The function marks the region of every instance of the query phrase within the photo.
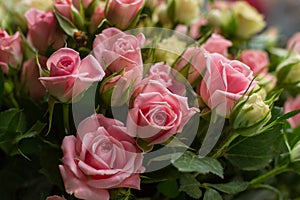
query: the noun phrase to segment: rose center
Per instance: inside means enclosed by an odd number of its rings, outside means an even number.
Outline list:
[[[167,116],[165,112],[161,111],[160,111],[156,113],[153,119],[155,124],[159,125],[160,126],[166,125],[165,124]]]
[[[131,43],[126,40],[122,38],[121,38],[115,43],[114,47],[114,51],[122,55],[126,54],[125,53],[134,51],[134,49],[131,44]]]
[[[111,151],[113,146],[111,142],[107,141],[104,142],[100,144],[100,153],[107,153]]]

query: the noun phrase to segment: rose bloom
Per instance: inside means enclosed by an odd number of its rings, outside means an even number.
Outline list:
[[[300,54],[300,32],[296,33],[288,40],[287,46],[287,49],[290,50],[292,49]]]
[[[105,13],[105,4],[104,2],[100,2],[98,6],[95,9],[91,18],[91,21],[89,29],[91,33],[95,32],[97,30],[98,26],[102,21],[105,17],[104,15]]]
[[[93,51],[96,58],[99,62],[104,68],[108,68],[110,72],[119,72],[124,69],[128,71],[132,69],[136,70],[137,76],[142,76],[143,68],[143,63],[141,55],[141,48],[145,42],[145,38],[143,34],[140,34],[136,36],[127,34],[115,28],[106,28],[101,34],[97,35],[94,41],[93,46]]]
[[[287,113],[296,110],[300,109],[300,96],[299,94],[296,98],[288,97],[284,105],[284,113]],[[300,114],[298,114],[294,116],[289,118],[288,121],[293,129],[299,126],[300,124]]]
[[[60,165],[59,168],[64,182],[65,188],[67,193],[76,195],[74,196],[81,199],[96,200],[109,200],[109,194],[108,189],[126,187],[137,189],[140,189],[140,182],[139,173],[143,173],[144,169],[142,165],[143,157],[140,151],[135,144],[135,140],[126,133],[126,129],[121,122],[113,119],[107,118],[99,114],[95,114],[81,122],[78,127],[77,133],[77,137],[71,136],[66,136],[63,141],[62,146],[62,150],[64,155],[62,159],[64,165]]]
[[[108,0],[107,2],[107,6],[105,14],[106,19],[118,28],[122,29],[126,29],[134,20],[137,16],[137,15],[143,7],[145,0]]]
[[[252,82],[253,78],[253,73],[249,67],[243,63],[239,61],[235,60],[229,60],[223,56],[219,54],[215,53],[206,53],[207,61],[207,69],[203,79],[201,85],[199,92],[200,96],[210,109],[216,109],[217,113],[223,116],[229,117],[230,112],[237,100],[241,98],[245,93],[249,93],[255,86],[256,82]]]
[[[172,136],[177,133],[180,133],[189,120],[198,110],[197,108],[189,108],[187,97],[180,96],[172,93],[164,86],[159,82],[154,80],[150,80],[146,83],[137,88],[132,97],[133,98],[127,118],[127,123],[128,133],[133,137],[138,137],[152,144],[157,144],[165,142]]]
[[[43,86],[39,80],[40,75],[39,70],[39,68],[36,62],[37,62],[35,58],[26,61],[23,63],[21,77],[21,83],[24,84],[24,85],[26,89],[29,93],[30,97],[31,97],[36,100],[38,100],[45,96],[46,91],[44,86]],[[42,56],[39,56],[38,60],[41,67],[46,68],[46,64],[47,58]]]
[[[267,73],[268,69],[266,68],[269,64],[269,60],[268,55],[265,51],[261,50],[254,50],[248,49],[250,50],[243,50],[240,56],[240,61],[244,63],[250,67],[254,74],[255,75],[257,75],[263,73],[263,74]]]
[[[27,21],[28,25],[28,30],[27,39],[30,44],[40,51],[45,52],[50,46],[51,45],[55,50],[64,46],[65,38],[66,38],[64,34],[60,31],[57,23],[52,11],[43,11],[32,8],[33,9],[30,9],[25,13],[25,17]]]
[[[228,49],[231,45],[232,47],[232,42],[226,39],[222,36],[218,34],[214,33],[213,33],[211,37],[209,38],[208,39],[202,46],[205,50],[211,53],[217,53],[221,54],[225,56],[227,56],[228,52]]]
[[[22,48],[21,44],[21,40],[19,32],[17,32],[13,35],[11,36],[4,30],[0,28],[0,65],[4,73],[8,73],[8,66],[14,67],[14,68],[18,67],[21,63],[23,58]]]
[[[66,18],[70,21],[73,22],[73,17],[72,10],[75,11],[76,9],[73,4],[72,0],[53,0],[55,11],[61,15]]]
[[[68,48],[62,48],[52,54],[48,59],[46,64],[47,70],[43,73],[47,75],[39,78],[39,79],[44,86],[53,97],[57,100],[63,103],[67,103],[71,102],[73,98],[77,97],[78,95],[82,93],[94,82],[102,80],[105,74],[103,70],[97,61],[94,57],[90,55],[81,60],[78,52],[72,49]]]
[[[206,64],[206,60],[204,56],[204,54],[206,51],[204,48],[200,47],[188,47],[181,57],[177,62],[173,68],[179,72],[185,68],[185,67],[189,67],[188,76],[186,77],[190,84],[192,84],[199,79],[205,68]]]

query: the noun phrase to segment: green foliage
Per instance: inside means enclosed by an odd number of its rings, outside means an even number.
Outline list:
[[[165,196],[170,198],[174,198],[178,196],[179,195],[178,184],[176,180],[177,179],[170,179],[159,183],[157,186],[157,190]]]
[[[204,196],[203,200],[220,200],[224,199],[222,197],[216,190],[212,189],[207,189],[205,193],[204,192]]]
[[[200,185],[200,184],[197,180],[192,174],[184,173],[180,175],[180,184],[179,191],[182,191],[189,195],[189,196],[193,198],[198,199],[202,196],[202,192],[199,187]]]

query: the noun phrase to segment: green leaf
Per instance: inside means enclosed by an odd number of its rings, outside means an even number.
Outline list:
[[[39,121],[37,121],[26,133],[22,134],[17,137],[16,136],[16,141],[18,142],[22,140],[22,139],[35,137],[35,136],[39,135],[46,126],[48,124],[44,123],[43,123]]]
[[[280,131],[281,127],[280,126],[276,126],[271,129],[257,136],[251,137],[250,138],[240,137],[232,143],[231,149],[227,152],[226,157],[233,165],[243,170],[256,170],[261,169],[268,165],[273,156],[273,151],[272,147],[275,142],[280,135]]]
[[[62,16],[58,13],[54,12],[55,15],[57,19],[60,26],[66,34],[72,37],[73,37],[75,32],[78,32],[78,30],[73,23],[69,21],[69,20]]]
[[[177,159],[177,156],[176,158],[172,158],[171,162],[179,171],[184,172],[197,172],[203,174],[210,173],[210,172],[222,178],[223,178],[223,168],[219,161],[213,158],[205,157],[202,158],[195,154],[189,151],[186,151],[182,156]]]
[[[216,190],[212,189],[207,189],[205,193],[204,192],[204,196],[203,200],[220,200],[224,199],[222,197]]]
[[[199,183],[193,175],[189,174],[182,174],[180,177],[180,186],[179,191],[182,191],[186,193],[191,197],[197,199],[198,199],[202,196],[202,192],[199,187],[200,184]]]
[[[300,114],[300,108],[299,110],[295,110],[287,113],[281,116],[276,120],[279,121],[285,120],[298,114],[299,112]]]
[[[10,109],[0,113],[0,134],[6,131],[7,131],[9,125],[14,117],[21,112],[19,109],[11,108],[13,109]]]
[[[144,152],[150,152],[152,150],[154,145],[149,145],[149,143],[145,141],[140,138],[137,138],[136,143],[139,148]]]
[[[175,179],[171,179],[163,182],[160,182],[157,186],[158,191],[167,197],[172,198],[174,198],[178,196],[179,194],[177,181]]]
[[[229,194],[235,194],[243,191],[246,190],[249,184],[248,182],[244,182],[235,181],[231,182],[222,184],[214,184],[206,183],[205,185],[212,187],[222,192]]]

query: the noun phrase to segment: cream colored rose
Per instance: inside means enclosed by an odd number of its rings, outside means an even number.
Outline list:
[[[246,2],[244,1],[239,1],[235,3],[234,3],[232,7],[234,13],[238,23],[237,34],[238,36],[243,38],[247,38],[259,32],[265,27],[266,23],[264,20],[263,15],[262,15],[253,7]]]
[[[174,21],[183,23],[188,24],[189,24],[200,15],[201,5],[202,7],[203,1],[201,0],[175,0],[174,5],[175,3],[174,14]]]
[[[286,84],[294,84],[300,81],[300,55],[296,53],[294,54],[293,54],[288,58],[285,60],[277,67],[276,72],[277,77],[280,82]]]

